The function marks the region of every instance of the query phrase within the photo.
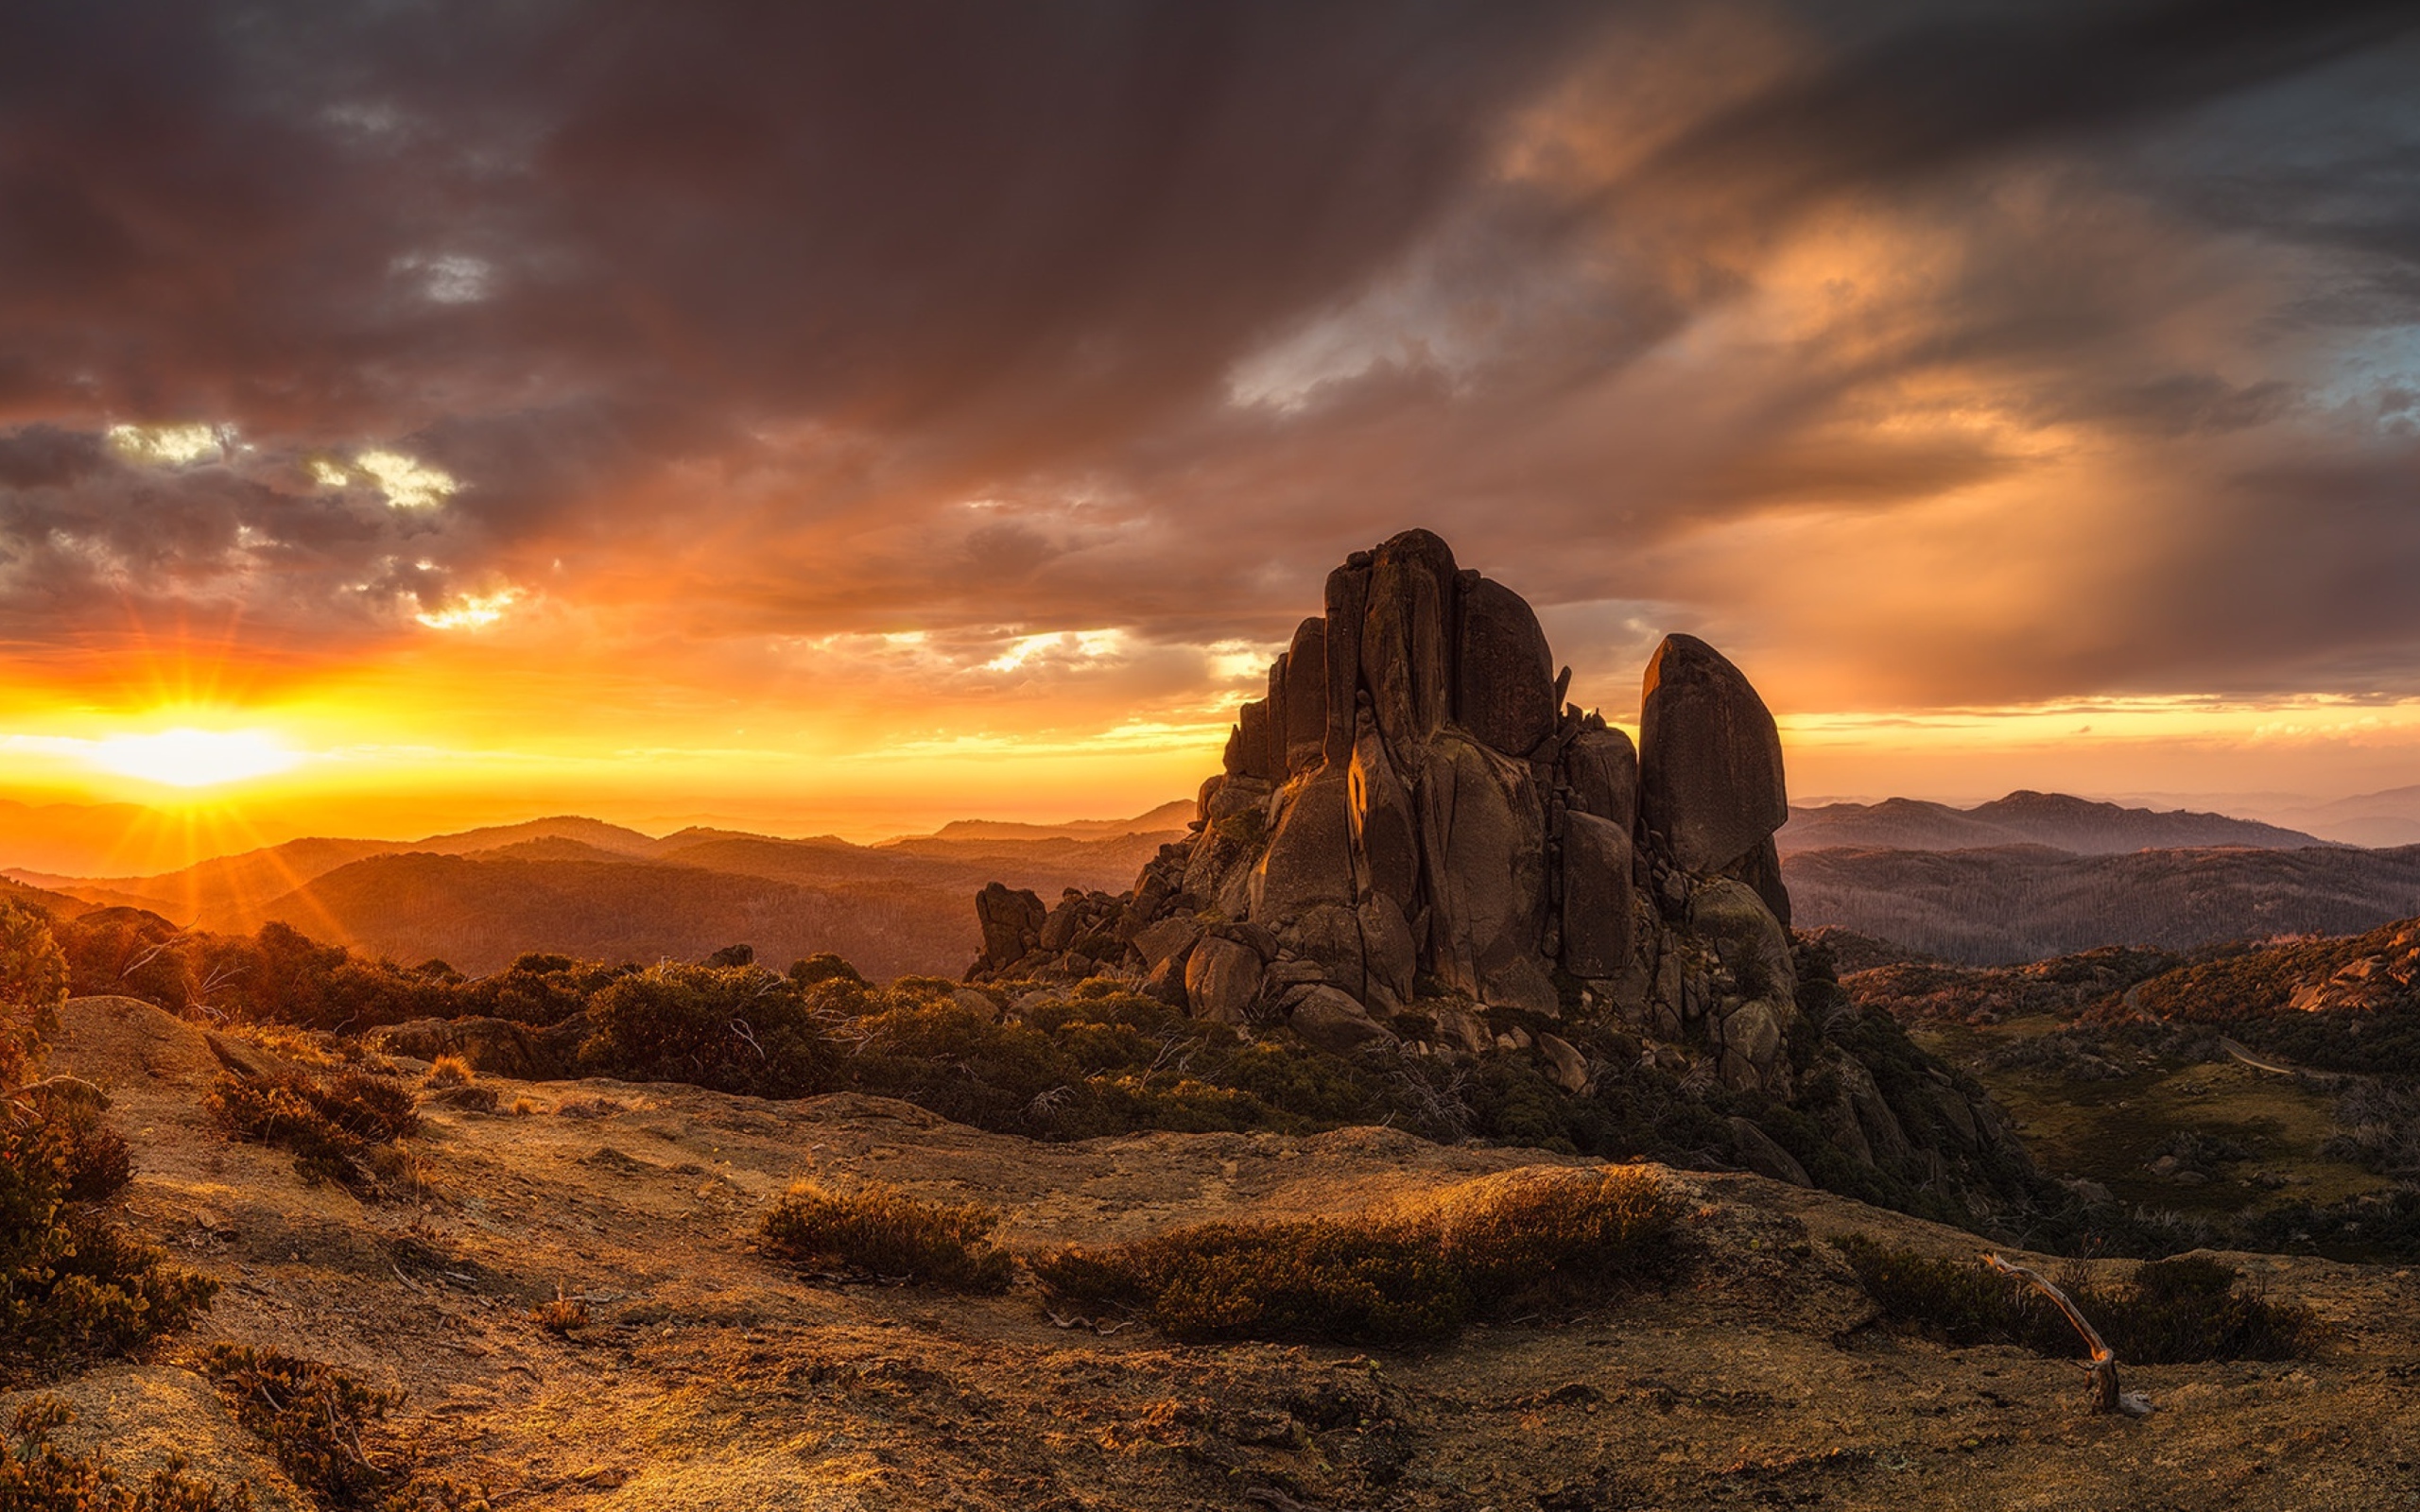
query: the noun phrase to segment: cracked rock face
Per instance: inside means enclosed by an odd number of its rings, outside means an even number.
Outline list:
[[[1494,1041],[1476,1027],[1488,1009],[1551,1017],[1581,1011],[1617,1012],[1636,1028],[1691,1040],[1726,1082],[1786,1091],[1783,1036],[1791,1017],[1787,913],[1771,835],[1788,817],[1777,729],[1759,696],[1734,664],[1694,636],[1668,636],[1645,672],[1641,747],[1598,714],[1563,701],[1571,671],[1558,668],[1534,610],[1512,588],[1461,566],[1443,539],[1413,529],[1351,557],[1327,576],[1320,614],[1304,620],[1266,678],[1266,696],[1241,707],[1220,773],[1202,786],[1194,834],[1148,866],[1118,922],[1126,957],[1104,959],[1080,949],[1097,904],[1080,900],[1047,911],[1028,894],[984,894],[985,952],[973,978],[1048,974],[1063,961],[1132,975],[1196,1014],[1239,1023],[1298,1018],[1331,1046],[1392,1041],[1384,1021],[1420,999],[1448,1053]]]

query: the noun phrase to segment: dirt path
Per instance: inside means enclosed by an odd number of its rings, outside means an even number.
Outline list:
[[[71,1004],[56,1063],[113,1086],[113,1117],[138,1149],[133,1221],[228,1284],[203,1333],[303,1351],[410,1394],[404,1414],[429,1463],[515,1508],[1345,1508],[1535,1509],[1796,1505],[1845,1507],[2405,1507],[2420,1479],[2420,1332],[2409,1273],[2302,1260],[2245,1259],[2274,1295],[2307,1300],[2342,1331],[2330,1358],[2304,1365],[2222,1365],[2129,1371],[2163,1410],[2145,1423],[2086,1416],[2079,1370],[2011,1349],[1951,1350],[1885,1335],[1824,1237],[1859,1230],[1952,1256],[1975,1251],[1973,1237],[1752,1177],[1667,1176],[1697,1203],[1690,1230],[1705,1260],[1683,1285],[1566,1325],[1476,1330],[1449,1348],[1380,1353],[1268,1346],[1177,1348],[1138,1328],[1106,1336],[1052,1327],[1028,1293],[971,1300],[915,1290],[811,1285],[753,1253],[754,1222],[794,1177],[890,1180],[920,1194],[994,1204],[1012,1246],[1144,1233],[1182,1222],[1327,1212],[1437,1195],[1541,1160],[1535,1152],[1442,1147],[1374,1128],[1313,1137],[1157,1134],[1058,1146],[979,1133],[899,1104],[851,1096],[777,1103],[616,1083],[493,1085],[541,1109],[521,1117],[428,1109],[423,1202],[365,1206],[338,1188],[302,1186],[284,1154],[226,1143],[197,1107],[219,1065],[196,1029],[127,999]],[[173,1362],[93,1376],[70,1390],[138,1454],[146,1433],[206,1443],[273,1499],[284,1488]],[[565,1341],[526,1316],[558,1289],[589,1298],[596,1324]]]

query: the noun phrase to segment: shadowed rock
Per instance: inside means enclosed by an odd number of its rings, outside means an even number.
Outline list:
[[[1419,892],[1420,858],[1417,814],[1411,799],[1374,725],[1366,723],[1355,747],[1349,769],[1349,800],[1357,879],[1362,895],[1388,898],[1409,919]]]
[[[1449,984],[1487,1004],[1555,1013],[1559,1000],[1538,949],[1546,912],[1546,842],[1544,817],[1530,767],[1449,733],[1432,744],[1419,792],[1434,970]]]
[[[1562,850],[1561,956],[1564,969],[1577,977],[1600,979],[1614,977],[1630,965],[1634,947],[1632,847],[1629,834],[1608,818],[1576,811],[1565,814]]]
[[[1370,574],[1366,554],[1357,554],[1357,559],[1331,571],[1324,589],[1325,628],[1323,654],[1325,675],[1323,756],[1328,765],[1341,767],[1351,761],[1357,733],[1357,716],[1361,671],[1361,641]]]
[[[1270,765],[1270,709],[1263,700],[1247,701],[1239,707],[1236,730],[1231,740],[1234,755],[1230,769],[1233,773],[1264,781],[1272,780],[1279,775]]]
[[[1286,771],[1298,774],[1318,767],[1323,762],[1327,729],[1327,703],[1326,627],[1323,618],[1308,618],[1300,624],[1285,659]]]
[[[1373,561],[1360,651],[1362,680],[1370,696],[1379,730],[1400,757],[1426,745],[1449,716],[1457,571],[1451,551],[1441,539],[1425,530],[1410,530],[1380,545]]]
[[[1244,1023],[1249,1009],[1260,993],[1263,965],[1259,954],[1249,947],[1215,935],[1200,939],[1190,954],[1183,985],[1193,1015],[1215,1022],[1236,1024]]]
[[[996,882],[986,885],[977,895],[976,904],[983,938],[985,959],[996,968],[1017,961],[1038,943],[1046,914],[1039,898],[1029,890],[1012,890]]]
[[[1461,595],[1454,700],[1458,721],[1480,743],[1510,755],[1526,755],[1556,730],[1559,712],[1555,675],[1547,640],[1529,603],[1502,584],[1482,576]]]
[[[1628,835],[1634,832],[1637,812],[1638,757],[1628,736],[1620,730],[1600,726],[1582,729],[1563,755],[1574,810],[1611,821]]]
[[[1645,828],[1664,836],[1677,864],[1695,872],[1718,871],[1751,852],[1789,820],[1778,730],[1764,703],[1736,666],[1706,644],[1686,634],[1666,636],[1646,671],[1641,714],[1640,802]]]
[[[1356,898],[1349,805],[1349,781],[1346,774],[1324,772],[1297,781],[1254,879],[1251,918],[1263,920],[1289,919],[1316,903],[1341,903],[1350,908]]]

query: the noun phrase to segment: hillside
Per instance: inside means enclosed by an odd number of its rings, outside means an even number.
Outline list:
[[[2041,847],[1998,847],[1965,850],[1854,848],[1797,851],[1785,857],[1783,871],[1800,928],[1836,925],[1960,963],[2000,964],[2043,958],[2114,944],[2183,950],[2215,942],[2291,934],[2352,934],[2420,912],[2420,846],[2373,851],[2349,848],[2151,850],[2123,854],[2081,855]]]
[[[416,852],[357,861],[256,908],[206,921],[206,927],[242,934],[276,919],[317,938],[408,964],[437,957],[473,975],[499,970],[526,951],[548,951],[612,962],[700,958],[723,946],[746,942],[776,963],[833,950],[884,977],[911,972],[955,974],[974,954],[978,936],[967,902],[972,885],[944,886],[875,879],[821,887],[700,867],[622,861],[452,857]]]
[[[2151,848],[2307,848],[2325,843],[2312,834],[2218,814],[2129,808],[2063,795],[2020,791],[1967,810],[1922,800],[1893,798],[1873,804],[1841,803],[1791,810],[1790,821],[1774,837],[1782,853],[1834,848],[1875,848],[1923,850],[1952,850],[2034,845],[2087,855],[2123,852]]]
[[[143,907],[204,930],[245,935],[274,919],[315,936],[408,963],[439,958],[474,974],[497,969],[524,951],[546,950],[614,961],[693,958],[732,943],[753,943],[769,960],[834,951],[880,974],[959,974],[977,951],[981,936],[967,901],[984,884],[1004,878],[1055,899],[1063,889],[1115,889],[1130,885],[1138,868],[1184,828],[1139,833],[1132,821],[1100,821],[1104,838],[913,838],[868,848],[828,836],[798,840],[695,828],[659,838],[570,816],[438,836],[417,843],[330,838],[301,839],[151,877],[82,879],[26,873],[26,881],[89,904]]]
[[[1450,1211],[1487,1193],[1562,1178],[1576,1162],[1530,1151],[1438,1145],[1375,1127],[1310,1137],[1158,1134],[1051,1145],[966,1129],[906,1105],[854,1096],[769,1103],[666,1085],[484,1081],[519,1118],[424,1101],[412,1203],[365,1205],[336,1185],[303,1185],[287,1154],[230,1142],[198,1107],[223,1066],[200,1030],[123,999],[70,1005],[57,1064],[120,1089],[108,1117],[136,1142],[130,1220],[227,1285],[199,1335],[301,1352],[406,1395],[382,1444],[512,1507],[923,1509],[1395,1508],[1410,1512],[1669,1506],[2127,1506],[2162,1488],[2180,1505],[2381,1507],[2401,1504],[2420,1422],[2404,1383],[2420,1313],[2395,1272],[2307,1259],[2239,1257],[2271,1297],[2308,1304],[2340,1333],[2315,1361],[2130,1366],[2126,1379],[2162,1409],[2147,1421],[2088,1415],[2072,1365],[2000,1346],[1951,1349],[1886,1329],[1832,1242],[1856,1233],[1971,1265],[1973,1236],[1762,1178],[1645,1168],[1689,1204],[1687,1279],[1568,1316],[1518,1321],[1413,1348],[1177,1343],[1134,1323],[1048,1314],[1027,1285],[993,1298],[803,1275],[758,1254],[757,1222],[797,1177],[844,1189],[876,1179],[925,1198],[992,1206],[1011,1250],[1151,1235],[1192,1222],[1326,1216],[1372,1205]],[[175,1350],[149,1364],[108,1367],[51,1389],[81,1417],[62,1437],[140,1469],[175,1449],[281,1508],[301,1499]],[[593,1321],[562,1338],[529,1318],[558,1295],[582,1299]],[[2116,1277],[2125,1262],[2033,1263]],[[224,1045],[251,1065],[274,1064],[257,1046]]]

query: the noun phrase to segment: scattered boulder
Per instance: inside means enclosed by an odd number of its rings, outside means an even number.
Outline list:
[[[1215,936],[1201,939],[1190,953],[1184,980],[1184,992],[1193,1015],[1213,1022],[1238,1024],[1246,1022],[1250,1007],[1260,996],[1263,970],[1262,957],[1247,946]]]
[[[1801,1163],[1753,1121],[1734,1114],[1728,1121],[1741,1162],[1755,1174],[1803,1188],[1812,1187],[1814,1183]]]
[[[1039,898],[1031,890],[1011,890],[999,883],[987,884],[975,900],[984,943],[984,961],[994,968],[1010,966],[1039,944],[1041,928],[1046,916]]]
[[[1543,1033],[1536,1037],[1535,1044],[1550,1078],[1564,1090],[1576,1094],[1586,1091],[1590,1079],[1586,1059],[1576,1047],[1557,1035]]]
[[[1317,986],[1309,988],[1293,1008],[1288,1025],[1308,1042],[1341,1055],[1372,1042],[1395,1043],[1398,1039],[1390,1031],[1375,1022],[1358,1001],[1334,987]]]

